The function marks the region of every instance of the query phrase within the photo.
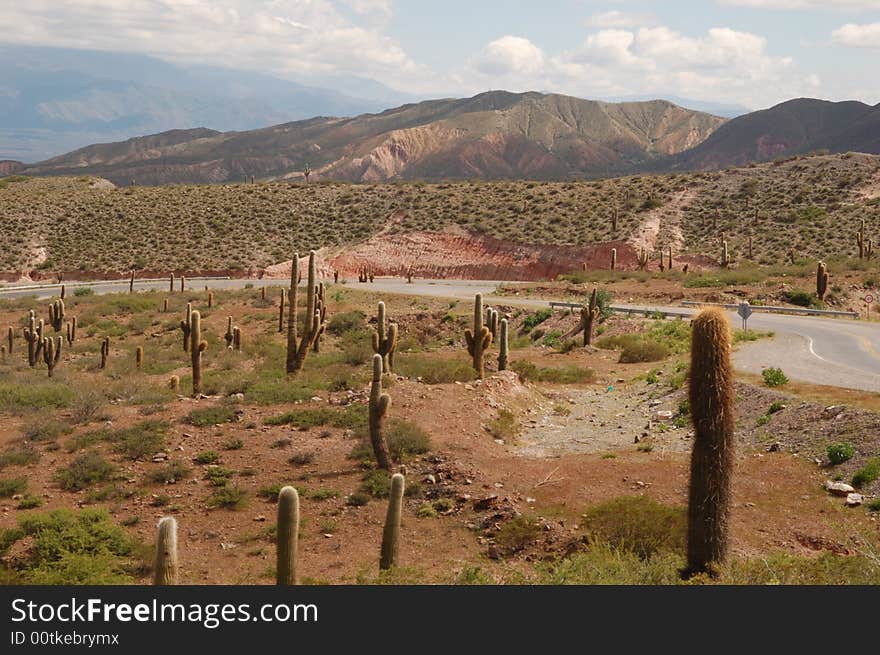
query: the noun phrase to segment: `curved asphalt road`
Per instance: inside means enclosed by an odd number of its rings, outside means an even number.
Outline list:
[[[775,332],[775,338],[742,345],[733,356],[737,369],[759,374],[764,367],[778,366],[792,379],[818,384],[870,391],[880,391],[880,326],[856,320],[756,313],[749,320],[750,329]],[[532,308],[547,307],[547,300],[513,296],[492,296],[501,282],[457,280],[416,280],[412,285],[398,278],[377,278],[374,283],[362,285],[349,280],[352,287],[380,292],[468,300],[476,293],[483,293],[486,302]],[[240,289],[251,283],[254,287],[287,285],[284,279],[210,279],[188,278],[187,285],[190,290],[205,289]],[[28,288],[0,289],[0,297],[27,297],[48,298],[58,294],[58,285],[41,288],[31,284]],[[80,286],[92,286],[98,294],[124,292],[128,291],[128,280],[109,283],[96,284],[66,281],[69,292]],[[168,280],[136,282],[136,289],[167,292]],[[693,314],[698,310],[679,307],[650,307],[645,310],[668,310]],[[732,325],[740,326],[740,318],[731,312]]]

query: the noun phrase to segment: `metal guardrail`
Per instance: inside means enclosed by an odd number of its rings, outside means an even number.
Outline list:
[[[126,278],[115,280],[107,280],[88,282],[72,280],[58,283],[26,285],[21,286],[9,287],[0,286],[0,293],[59,288],[63,285],[72,286],[84,286],[88,287],[121,284],[130,284],[130,278]],[[187,281],[226,280],[233,279],[229,276],[199,276],[195,277],[186,277]],[[169,278],[149,278],[135,279],[135,285],[149,283],[168,283]],[[175,282],[180,279],[176,277]]]
[[[861,316],[855,312],[786,307],[772,306],[750,305],[751,310],[755,312],[778,313],[786,313],[802,315],[847,317],[857,319]],[[682,301],[681,305],[694,307],[705,306],[712,306],[725,308],[736,311],[739,307],[739,304],[731,304],[688,301]]]
[[[692,312],[668,310],[664,310],[647,307],[625,307],[612,305],[608,307],[611,311],[629,314],[639,314],[651,317],[660,314],[665,317],[688,318],[692,317]],[[572,309],[580,309],[585,306],[580,303],[573,303],[554,301],[548,302],[552,308],[560,307]]]

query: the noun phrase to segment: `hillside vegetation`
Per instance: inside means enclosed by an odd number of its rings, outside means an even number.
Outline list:
[[[579,182],[485,182],[364,184],[329,183],[295,184],[283,182],[250,184],[116,188],[97,178],[38,178],[16,177],[0,179],[0,237],[7,246],[0,254],[0,272],[10,275],[43,271],[119,273],[134,269],[152,271],[226,271],[242,275],[291,258],[291,252],[358,244],[375,235],[458,228],[517,244],[583,245],[628,241],[653,251],[672,245],[676,253],[719,258],[722,239],[727,238],[735,264],[746,260],[748,235],[753,235],[753,260],[761,264],[781,263],[794,247],[798,259],[855,255],[855,234],[864,219],[866,238],[880,239],[880,156],[844,154],[799,158],[719,172],[629,177]],[[611,222],[616,209],[619,215],[616,232]]]

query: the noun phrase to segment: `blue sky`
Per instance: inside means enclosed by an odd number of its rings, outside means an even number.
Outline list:
[[[761,108],[797,96],[880,102],[876,65],[880,51],[880,0],[717,0],[672,2],[559,0],[510,0],[506,2],[386,0],[64,0],[0,0],[0,41],[144,53],[179,62],[195,62],[263,72],[315,83],[337,76],[354,75],[375,79],[398,90],[420,96],[465,95],[488,89],[555,91],[585,97],[613,97],[631,95],[675,96]]]

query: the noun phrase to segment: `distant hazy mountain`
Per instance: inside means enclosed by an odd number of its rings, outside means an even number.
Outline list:
[[[410,99],[374,81],[355,78],[332,78],[332,85],[366,92],[367,98],[331,89],[303,85],[266,75],[204,66],[178,66],[144,55],[77,50],[0,45],[0,159],[37,161],[96,142],[114,141],[150,133],[204,126],[224,131],[244,130],[315,116],[348,116],[377,111]]]
[[[666,101],[612,104],[557,95],[495,91],[469,98],[426,101],[356,118],[317,118],[249,131],[219,133],[208,130],[181,131],[84,148],[27,168],[25,174],[97,174],[119,183],[212,182],[258,178],[299,177],[308,162],[315,179],[325,178],[367,182],[391,179],[518,178],[554,179],[603,175],[627,171],[687,149],[702,142],[725,122],[722,118],[681,108]]]
[[[743,165],[753,162],[767,161],[779,157],[824,150],[834,153],[854,151],[880,155],[880,104],[874,107],[855,101],[833,102],[811,99],[795,99],[765,110],[751,113],[731,120],[698,146],[673,158],[669,163],[677,169],[709,169]]]
[[[699,111],[726,118],[733,118],[750,113],[752,110],[745,106],[739,105],[697,100],[666,94],[658,96],[640,95],[621,96],[603,99],[609,102],[639,102],[657,99],[663,99],[684,108]]]

